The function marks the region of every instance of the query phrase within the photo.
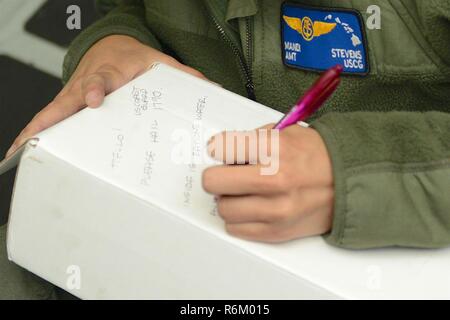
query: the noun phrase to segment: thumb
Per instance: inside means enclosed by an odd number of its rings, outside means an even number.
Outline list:
[[[99,107],[102,103],[106,95],[126,84],[127,80],[125,76],[118,70],[114,67],[110,66],[105,66],[100,69],[96,72],[88,76],[83,80],[82,85],[82,96],[87,106],[93,108]]]

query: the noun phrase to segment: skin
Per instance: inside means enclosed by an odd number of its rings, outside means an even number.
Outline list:
[[[226,132],[212,138],[209,145],[210,155],[225,164],[204,170],[202,183],[205,190],[217,197],[218,211],[225,222],[226,229],[231,235],[250,240],[268,242],[278,242],[325,233],[331,230],[334,192],[331,162],[323,140],[315,130],[294,125],[279,132],[279,169],[275,175],[261,175],[261,165],[257,159],[249,159],[249,151],[243,164],[234,159],[225,163],[225,159],[230,160],[227,153],[238,148],[237,141],[233,139],[224,144],[223,152],[216,152],[218,139],[226,139]],[[8,157],[29,138],[86,107],[96,108],[101,105],[106,95],[122,86],[147,70],[156,61],[164,63],[203,79],[208,80],[202,73],[157,50],[149,47],[130,37],[115,35],[100,40],[85,54],[71,78],[56,98],[38,113],[17,137],[5,156]],[[264,129],[270,129],[274,124],[270,124]],[[260,139],[257,134],[253,139]]]
[[[207,79],[202,73],[188,66],[182,64],[175,59],[159,51],[144,45],[133,38],[126,36],[115,35],[104,38],[91,47],[81,60],[78,66],[66,85],[58,95],[44,108],[38,113],[17,137],[5,156],[8,157],[29,138],[86,107],[96,108],[101,105],[105,96],[119,88],[144,72],[155,62],[162,62],[201,78]]]
[[[279,169],[274,175],[261,175],[262,164],[256,159],[250,159],[249,147],[254,143],[250,137],[245,144],[246,164],[236,164],[245,162],[227,154],[237,155],[238,141],[243,142],[240,138],[227,139],[229,133],[223,132],[210,140],[208,149],[211,157],[225,164],[206,169],[203,174],[203,186],[206,191],[216,196],[219,214],[225,222],[226,230],[232,235],[249,240],[267,242],[282,242],[294,239],[323,234],[331,230],[334,198],[334,192],[331,162],[323,140],[315,130],[294,125],[279,132]],[[255,134],[249,136],[259,141],[261,135]],[[267,150],[271,151],[270,139],[263,139],[268,142]],[[270,124],[262,129],[271,130],[274,124]],[[234,135],[245,135],[245,132],[233,132]],[[222,152],[216,151],[222,146]]]

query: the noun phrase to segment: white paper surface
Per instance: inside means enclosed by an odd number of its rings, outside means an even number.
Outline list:
[[[212,197],[204,192],[201,186],[201,175],[204,168],[215,163],[207,156],[205,146],[210,136],[223,130],[248,130],[279,120],[283,114],[250,101],[217,86],[198,79],[162,64],[158,64],[149,72],[109,96],[101,108],[85,110],[39,135],[41,147],[97,177],[123,189],[172,213],[183,216],[188,215],[202,224],[222,226],[220,220],[216,218],[215,205]],[[186,78],[185,85],[179,86],[180,79]]]
[[[222,220],[216,216],[214,200],[201,189],[201,173],[207,164],[192,166],[186,163],[174,163],[173,150],[180,150],[180,136],[184,137],[183,132],[193,137],[188,152],[196,151],[196,146],[204,146],[210,135],[225,129],[252,129],[280,119],[280,113],[164,65],[157,65],[154,69],[109,96],[100,109],[86,109],[39,135],[39,148],[83,171],[161,209],[166,213],[193,225],[230,244],[240,252],[244,252],[271,264],[274,268],[291,274],[345,298],[369,298],[422,297],[427,296],[450,297],[450,278],[448,274],[450,263],[450,250],[420,250],[390,249],[363,251],[353,251],[338,249],[325,244],[322,238],[318,237],[276,245],[249,242],[230,237],[225,233]],[[104,232],[114,229],[114,221],[107,221],[109,227],[93,226]],[[203,136],[196,133],[201,124]],[[144,220],[145,211],[139,218]]]

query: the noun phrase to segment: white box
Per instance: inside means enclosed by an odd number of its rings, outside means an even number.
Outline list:
[[[224,230],[222,221],[215,215],[212,198],[201,190],[199,179],[203,165],[187,170],[185,164],[175,164],[170,161],[176,142],[174,130],[191,127],[200,117],[208,130],[248,129],[276,121],[282,114],[167,66],[160,64],[145,74],[109,96],[100,109],[87,109],[38,135],[24,146],[10,159],[0,165],[0,174],[20,162],[13,195],[8,231],[8,254],[12,261],[79,297],[89,299],[330,299],[450,298],[450,250],[387,249],[363,251],[344,250],[328,246],[320,236],[276,245],[249,242],[231,237]],[[208,137],[195,136],[194,143],[204,143]],[[161,141],[153,141],[155,130]]]

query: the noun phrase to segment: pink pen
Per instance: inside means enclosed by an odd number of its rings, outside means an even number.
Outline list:
[[[322,106],[325,101],[331,96],[338,86],[340,82],[340,75],[344,68],[340,65],[336,65],[325,72],[303,96],[298,101],[292,108],[274,127],[274,129],[283,129],[298,122],[306,119],[318,109]]]

